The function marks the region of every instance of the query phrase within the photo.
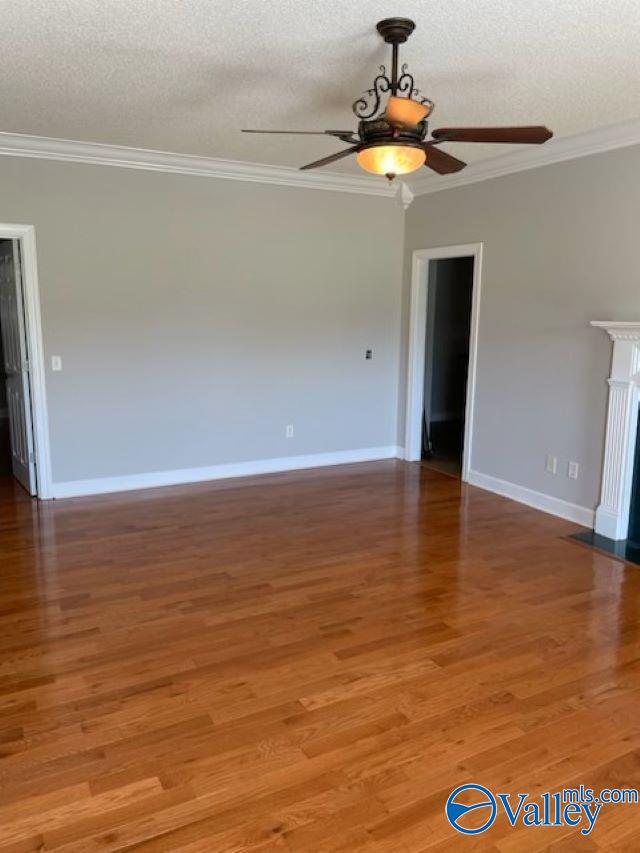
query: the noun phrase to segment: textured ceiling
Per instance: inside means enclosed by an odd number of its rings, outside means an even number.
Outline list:
[[[366,2],[351,0],[262,0],[26,0],[7,2],[1,4],[0,51],[0,130],[187,153],[293,167],[340,149],[341,142],[323,137],[261,137],[241,135],[240,127],[311,129],[354,127],[351,103],[370,84],[379,64],[388,60],[388,50],[374,30],[378,19],[393,15],[413,17],[417,30],[401,51],[420,88],[437,103],[431,126],[448,125],[547,123],[559,137],[637,117],[640,74],[640,16],[638,0],[452,0],[445,2]],[[477,146],[449,145],[451,152],[470,161],[509,151],[509,146]],[[353,160],[328,167],[332,171],[359,171]]]

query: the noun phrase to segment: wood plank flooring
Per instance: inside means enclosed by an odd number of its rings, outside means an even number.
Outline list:
[[[473,780],[497,791],[538,793],[575,785],[640,787],[640,570],[565,540],[575,526],[420,467],[393,461],[45,504],[32,502],[7,480],[0,487],[0,852],[104,853],[123,850],[193,853],[232,851],[417,853],[423,851],[640,850],[640,806],[605,806],[588,839],[567,827],[512,828],[501,818],[480,837],[459,836],[446,821],[443,805],[454,786]]]

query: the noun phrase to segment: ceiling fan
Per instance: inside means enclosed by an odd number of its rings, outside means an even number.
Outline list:
[[[303,131],[265,130],[242,130],[246,133],[321,135],[333,136],[351,146],[300,168],[306,170],[324,166],[353,154],[363,169],[376,175],[384,175],[391,181],[396,175],[413,172],[423,165],[440,174],[447,174],[459,171],[465,167],[466,163],[437,147],[444,142],[498,143],[515,144],[542,144],[552,137],[552,132],[543,126],[440,128],[433,130],[429,139],[427,118],[433,113],[434,103],[417,89],[406,64],[398,65],[399,45],[406,41],[415,28],[415,22],[405,18],[388,18],[377,23],[377,29],[384,41],[392,46],[391,71],[389,75],[385,66],[381,66],[371,88],[354,102],[353,111],[359,122],[357,131],[345,130]]]

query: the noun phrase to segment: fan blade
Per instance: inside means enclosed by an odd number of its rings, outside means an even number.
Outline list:
[[[433,131],[432,136],[436,141],[483,143],[533,144],[542,144],[551,138],[553,134],[549,129],[543,126],[525,126],[517,127],[459,128],[441,128]]]
[[[244,129],[240,132],[259,134],[273,134],[306,135],[329,135],[338,137],[354,135],[352,130],[335,130],[313,131],[291,130],[274,130],[268,129],[264,130],[260,129]]]
[[[457,172],[463,169],[467,164],[449,154],[441,149],[434,146],[425,146],[426,159],[425,166],[440,174],[448,174]]]
[[[326,165],[354,153],[359,149],[358,145],[352,147],[308,164],[300,168],[303,170],[307,170]]]

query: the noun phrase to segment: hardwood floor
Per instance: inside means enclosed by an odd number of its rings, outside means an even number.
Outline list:
[[[510,827],[503,816],[482,836],[462,837],[446,822],[444,804],[453,787],[472,780],[497,791],[539,793],[576,785],[640,787],[640,570],[565,540],[572,525],[415,465],[379,463],[37,505],[7,481],[0,489],[0,649],[0,852],[92,853],[127,850],[217,853],[221,851],[429,851],[640,850],[640,806],[605,806],[587,839],[570,827]]]

